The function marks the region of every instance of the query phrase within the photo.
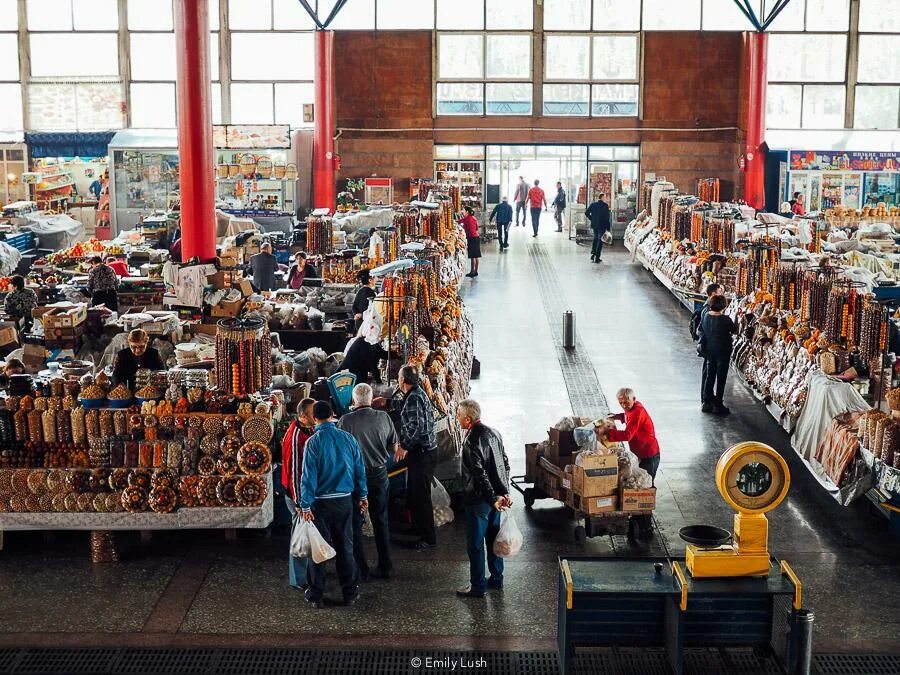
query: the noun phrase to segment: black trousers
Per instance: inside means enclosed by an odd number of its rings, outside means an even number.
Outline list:
[[[499,223],[498,221],[497,225],[499,245],[508,245],[509,237],[509,233],[510,223]]]
[[[436,543],[436,532],[431,494],[431,488],[434,476],[435,462],[433,458],[434,451],[423,453],[419,451],[410,451],[407,458],[407,499],[412,518],[412,528],[415,534],[427,543],[432,545]]]
[[[593,232],[592,257],[600,257],[602,253],[603,244],[602,237],[605,231],[601,230],[594,230]]]
[[[312,510],[314,517],[314,523],[323,537],[336,551],[335,563],[344,599],[352,598],[358,591],[358,580],[356,566],[353,554],[353,511],[358,510],[352,496],[325,499],[318,499],[313,503]],[[326,563],[316,564],[310,560],[307,569],[307,597],[313,601],[323,598],[326,582]]]
[[[526,218],[526,204],[525,200],[520,202],[516,202],[516,210],[515,221],[517,226],[519,223],[519,217],[520,211],[522,216],[521,219],[521,224],[524,225]]]
[[[100,290],[93,293],[91,297],[91,306],[95,306],[103,304],[112,311],[118,311],[117,290]]]
[[[539,206],[538,208],[531,207],[530,209],[533,231],[535,235],[538,234],[540,219],[542,210]]]
[[[639,466],[650,474],[654,481],[655,487],[655,478],[660,462],[660,456],[658,453],[656,456],[639,460]],[[649,532],[652,528],[652,516],[648,515],[642,515],[634,518],[639,528],[645,532]]]
[[[372,523],[378,556],[378,569],[383,572],[390,572],[393,568],[390,550],[390,539],[388,515],[389,487],[389,481],[386,467],[367,469],[367,482],[369,507],[368,512]],[[365,575],[369,569],[362,533],[363,517],[357,508],[354,512],[354,556],[359,573]]]
[[[703,374],[702,395],[703,403],[723,405],[723,398],[729,370],[731,351],[718,353],[714,352],[708,352],[705,358],[705,369]]]

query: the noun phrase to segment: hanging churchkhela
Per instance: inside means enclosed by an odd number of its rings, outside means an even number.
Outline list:
[[[255,393],[269,386],[272,381],[271,352],[271,339],[267,324],[261,319],[223,319],[217,323],[216,350],[216,372],[218,385],[221,390],[233,395],[240,396]]]
[[[309,255],[317,255],[331,253],[333,249],[333,218],[326,216],[310,216],[307,220],[307,231],[306,250]]]

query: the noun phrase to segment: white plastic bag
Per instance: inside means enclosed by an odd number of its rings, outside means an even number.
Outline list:
[[[308,531],[308,523],[301,517],[297,516],[294,520],[292,530],[289,551],[291,556],[301,558],[310,558],[311,552]]]
[[[494,541],[493,548],[494,554],[503,557],[510,557],[516,555],[522,547],[524,542],[524,538],[511,512],[507,510],[501,512],[501,522],[498,534]]]
[[[431,487],[431,494],[435,525],[436,527],[440,527],[454,520],[455,515],[452,509],[451,499],[449,494],[440,481],[434,478]]]
[[[336,556],[336,551],[322,536],[313,522],[306,521],[300,517],[294,528],[291,539],[290,554],[295,557],[311,558],[314,563],[321,564]]]

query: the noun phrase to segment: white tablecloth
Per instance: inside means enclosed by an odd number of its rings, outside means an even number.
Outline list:
[[[809,460],[815,453],[834,417],[841,413],[870,410],[870,407],[858,392],[850,384],[825,375],[821,370],[813,370],[808,376],[808,398],[798,419],[792,439],[793,448],[805,459]]]

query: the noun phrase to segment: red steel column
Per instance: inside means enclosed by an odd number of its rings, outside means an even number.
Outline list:
[[[746,33],[744,39],[747,86],[747,119],[746,146],[744,152],[746,162],[745,185],[745,202],[757,209],[763,209],[765,205],[764,176],[765,168],[765,154],[762,145],[765,140],[766,118],[767,62],[767,34],[763,32]]]
[[[333,210],[336,206],[334,137],[336,126],[333,57],[333,31],[317,30],[314,35],[315,43],[314,64],[315,68],[314,93],[313,184],[314,190],[313,203],[315,208],[328,208]]]
[[[211,84],[209,54],[209,31],[208,2],[195,0],[174,0],[174,9],[177,68],[176,83],[180,168],[182,260],[197,257],[204,262],[214,260],[216,239],[214,164],[214,155],[211,104]]]

